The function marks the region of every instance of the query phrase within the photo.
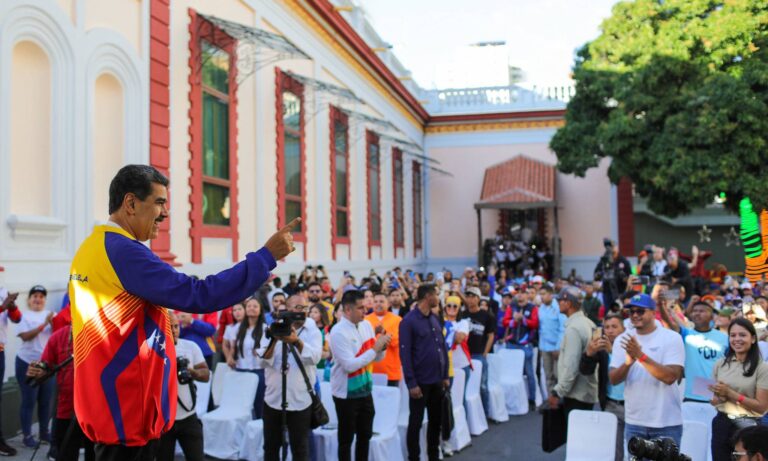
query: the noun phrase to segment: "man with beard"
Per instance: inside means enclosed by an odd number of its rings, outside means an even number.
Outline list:
[[[323,294],[323,290],[321,285],[318,281],[314,281],[309,283],[307,287],[308,299],[308,305],[313,306],[311,305],[319,304],[323,306],[325,310],[325,314],[328,318],[329,324],[333,322],[333,305],[327,302],[322,299]]]

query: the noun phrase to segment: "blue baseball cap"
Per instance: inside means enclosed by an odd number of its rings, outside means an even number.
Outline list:
[[[626,305],[629,307],[637,307],[650,310],[656,310],[656,304],[654,300],[650,296],[646,294],[638,294],[631,297],[629,303]]]

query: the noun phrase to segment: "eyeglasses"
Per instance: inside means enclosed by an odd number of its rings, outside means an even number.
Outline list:
[[[742,451],[735,451],[731,453],[731,460],[734,461],[739,461],[740,458],[744,456],[748,456],[749,454],[748,452]]]
[[[643,316],[646,310],[646,309],[637,308],[635,309],[631,309],[629,310],[630,316],[636,316],[634,315]]]

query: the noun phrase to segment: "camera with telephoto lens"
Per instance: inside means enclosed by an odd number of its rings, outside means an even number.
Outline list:
[[[177,378],[179,384],[184,385],[191,383],[193,379],[190,368],[189,370],[190,363],[189,359],[185,357],[181,357],[177,356]]]
[[[294,322],[301,322],[306,320],[306,314],[302,312],[279,311],[276,315],[275,321],[268,327],[265,333],[268,339],[287,337],[292,334],[292,326]]]
[[[691,461],[691,458],[679,452],[679,448],[672,438],[657,438],[649,440],[635,436],[630,439],[628,445],[628,452],[636,459],[647,459],[653,461]]]

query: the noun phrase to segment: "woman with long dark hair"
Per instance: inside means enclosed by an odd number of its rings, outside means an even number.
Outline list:
[[[262,416],[265,388],[265,376],[256,352],[266,328],[265,315],[260,302],[254,296],[245,300],[245,318],[240,322],[235,341],[234,353],[237,371],[256,373],[259,377],[258,387],[253,406],[253,416],[259,420]]]
[[[744,318],[737,318],[731,322],[728,329],[729,347],[724,357],[715,364],[712,374],[717,384],[709,386],[714,395],[710,403],[717,407],[718,413],[712,422],[712,435],[711,444],[713,461],[729,461],[734,448],[732,441],[733,436],[738,430],[759,424],[759,419],[768,411],[768,364],[762,361],[757,342],[758,338],[753,324]]]
[[[235,344],[240,326],[242,321],[245,317],[245,302],[235,304],[231,308],[231,313],[234,320],[234,323],[225,327],[222,344],[222,350],[226,363],[230,368],[235,369],[237,366],[235,355]]]

